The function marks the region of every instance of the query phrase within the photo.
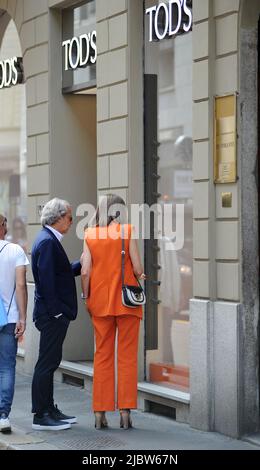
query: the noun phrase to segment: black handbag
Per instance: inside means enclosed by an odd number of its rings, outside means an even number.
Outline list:
[[[146,302],[146,298],[145,293],[137,277],[138,286],[134,286],[125,284],[124,280],[125,274],[125,247],[124,232],[124,228],[122,224],[122,243],[121,260],[122,270],[121,268],[122,276],[122,301],[123,305],[130,308],[135,308],[144,305]]]

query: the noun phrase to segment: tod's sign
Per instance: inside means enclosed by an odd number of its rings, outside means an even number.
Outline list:
[[[77,38],[76,36],[71,39],[66,40],[61,43],[64,48],[64,65],[65,71],[70,70],[70,69],[74,70],[81,67],[86,67],[89,65],[96,63],[97,56],[96,35],[96,31],[92,31],[91,33],[87,34],[83,34]]]
[[[192,0],[168,0],[168,2],[162,2],[156,5],[146,9],[146,14],[149,15],[149,41],[157,40],[161,40],[167,37],[171,37],[182,33],[186,33],[190,31],[192,27]]]
[[[0,89],[7,88],[24,82],[24,78],[22,58],[15,57],[10,59],[0,61]]]

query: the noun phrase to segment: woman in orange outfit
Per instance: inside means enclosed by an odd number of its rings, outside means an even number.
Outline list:
[[[114,411],[116,406],[115,397],[115,342],[117,333],[117,406],[120,410],[120,426],[126,429],[132,426],[129,410],[137,408],[138,342],[139,327],[142,316],[142,307],[129,308],[123,305],[122,300],[121,258],[122,244],[122,226],[124,231],[125,245],[125,283],[131,285],[138,285],[136,278],[145,279],[136,240],[134,238],[133,226],[123,223],[127,220],[125,202],[119,196],[109,195],[102,198],[92,222],[85,232],[84,249],[82,264],[82,284],[83,298],[87,299],[86,306],[92,318],[94,328],[96,348],[94,362],[93,399],[93,408],[95,415],[95,427],[99,429],[107,426],[105,411]]]

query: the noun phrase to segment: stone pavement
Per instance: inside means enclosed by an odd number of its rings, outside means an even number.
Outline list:
[[[78,419],[78,423],[68,430],[58,432],[40,431],[33,431],[31,427],[32,417],[30,410],[31,390],[30,392],[31,377],[25,375],[17,374],[15,398],[10,418],[14,432],[9,435],[0,434],[0,449],[21,450],[132,450],[250,450],[259,450],[258,446],[248,442],[232,439],[216,433],[207,433],[191,429],[188,425],[177,423],[170,419],[139,411],[133,411],[133,418],[134,428],[130,430],[120,430],[119,425],[119,418],[118,413],[108,413],[109,429],[99,431],[95,430],[93,415],[91,409],[91,396],[88,390],[61,383],[55,383],[55,398],[60,409],[66,413],[76,415]]]

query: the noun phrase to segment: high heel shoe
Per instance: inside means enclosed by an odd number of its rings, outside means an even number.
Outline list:
[[[123,409],[121,410],[120,411],[120,428],[127,429],[132,428],[132,422],[130,414],[130,410],[128,409]]]
[[[105,414],[105,412],[94,412],[95,416],[95,427],[98,431],[99,430],[103,428],[107,428],[108,427],[108,423]]]

